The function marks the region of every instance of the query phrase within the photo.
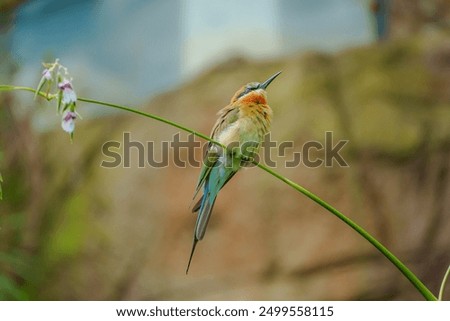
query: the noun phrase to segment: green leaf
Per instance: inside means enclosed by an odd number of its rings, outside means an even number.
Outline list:
[[[58,90],[57,97],[57,112],[60,113],[61,111],[62,95],[62,94],[61,90]]]
[[[48,80],[44,77],[42,77],[39,83],[34,96],[34,98],[35,100],[37,96],[39,92],[40,92],[47,81]]]

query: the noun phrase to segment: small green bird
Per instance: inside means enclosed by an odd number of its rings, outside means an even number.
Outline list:
[[[208,149],[206,153],[194,196],[194,199],[203,186],[203,195],[193,208],[193,212],[198,212],[192,249],[186,271],[188,273],[197,242],[203,238],[218,193],[242,166],[251,161],[252,157],[257,153],[265,135],[269,132],[272,116],[272,110],[267,103],[267,96],[266,89],[269,85],[281,72],[281,70],[262,83],[254,82],[249,83],[238,90],[232,98],[230,104],[219,111],[219,117],[214,126],[211,134],[211,138],[225,146],[225,152],[222,147],[212,143],[208,143]]]

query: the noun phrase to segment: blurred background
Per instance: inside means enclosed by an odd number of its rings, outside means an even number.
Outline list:
[[[326,131],[333,131],[335,139],[350,140],[342,152],[350,167],[291,168],[277,167],[278,171],[307,188],[358,222],[390,249],[436,294],[450,259],[450,3],[444,0],[299,0],[225,1],[187,0],[153,1],[58,0],[1,0],[0,5],[0,83],[36,87],[42,72],[41,62],[58,58],[70,70],[77,95],[135,106],[208,134],[216,118],[216,112],[228,103],[237,88],[250,81],[262,81],[281,69],[284,73],[269,87],[269,101],[274,111],[272,138],[277,141],[293,140],[296,147],[277,161],[289,160],[305,141],[316,140],[323,142]],[[31,93],[0,92],[0,165],[4,198],[0,203],[0,299],[19,300],[418,300],[423,299],[397,269],[360,236],[328,212],[259,169],[251,168],[241,171],[220,193],[204,240],[199,244],[188,276],[184,273],[189,255],[195,218],[188,209],[200,169],[191,167],[139,168],[136,154],[130,168],[102,169],[102,144],[112,140],[122,141],[123,132],[131,132],[131,140],[158,143],[171,140],[177,129],[138,116],[83,103],[77,105],[83,120],[78,120],[73,144],[60,127],[60,116],[55,115],[54,105],[41,100],[34,101]]]

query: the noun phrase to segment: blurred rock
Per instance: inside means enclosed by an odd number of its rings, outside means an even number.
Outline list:
[[[421,31],[429,29],[445,29],[450,30],[450,3],[446,0],[429,0],[425,1],[419,0],[385,0],[390,9],[388,25],[389,31],[389,37],[402,37],[414,35]]]

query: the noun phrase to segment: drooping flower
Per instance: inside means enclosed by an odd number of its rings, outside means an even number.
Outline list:
[[[48,101],[56,98],[57,112],[62,114],[61,126],[64,131],[69,133],[72,140],[75,127],[75,120],[82,117],[77,113],[76,108],[77,96],[74,90],[71,77],[70,76],[67,68],[59,63],[59,59],[57,59],[51,63],[43,63],[44,69],[37,89],[35,92],[35,98],[39,95],[44,96]],[[47,93],[43,94],[41,90],[45,88]]]
[[[69,105],[76,102],[77,98],[75,91],[73,89],[72,85],[70,81],[66,79],[65,79],[60,83],[59,82],[58,87],[62,92],[62,98],[61,102],[65,105]]]
[[[52,74],[50,70],[48,69],[44,69],[44,71],[42,73],[42,77],[47,80],[52,80]]]
[[[50,89],[51,84],[53,79],[52,74],[53,69],[54,71],[54,67],[50,67],[52,68],[45,68],[43,72],[42,71],[42,76],[39,82],[34,98],[36,99],[38,92],[40,92],[43,88],[46,83],[50,84],[46,87],[48,87],[47,94]]]
[[[61,125],[63,130],[70,134],[71,134],[74,132],[75,126],[75,121],[77,117],[77,115],[75,112],[67,110],[63,113]]]

